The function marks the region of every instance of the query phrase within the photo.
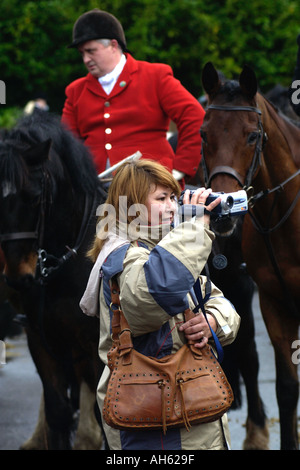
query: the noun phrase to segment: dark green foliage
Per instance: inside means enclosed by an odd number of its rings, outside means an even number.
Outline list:
[[[298,1],[278,0],[224,0],[140,0],[88,1],[68,0],[32,1],[2,0],[0,22],[0,79],[6,82],[6,105],[0,105],[0,119],[5,107],[24,106],[39,89],[48,93],[50,109],[60,113],[64,102],[64,88],[72,80],[86,73],[78,52],[65,47],[71,42],[73,23],[81,13],[96,7],[109,11],[117,16],[122,23],[126,34],[128,48],[137,59],[169,63],[172,67],[176,77],[197,97],[202,94],[201,71],[206,62],[210,61],[229,78],[236,78],[245,62],[253,67],[257,75],[261,90],[266,91],[277,83],[288,86],[292,79],[297,50],[296,38],[300,30],[300,5]]]

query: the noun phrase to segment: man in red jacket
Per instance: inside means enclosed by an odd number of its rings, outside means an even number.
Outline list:
[[[87,75],[72,82],[66,89],[66,99],[63,110],[62,120],[75,134],[81,138],[90,149],[99,173],[137,151],[141,152],[144,158],[156,160],[170,169],[179,180],[186,175],[194,176],[201,158],[201,145],[200,130],[205,112],[197,100],[174,77],[170,66],[163,64],[154,64],[136,60],[127,51],[125,35],[121,24],[112,14],[96,9],[82,14],[75,23],[73,30],[73,43],[68,47],[77,47],[88,71]],[[178,131],[178,143],[175,155],[166,137],[171,119],[176,124]]]

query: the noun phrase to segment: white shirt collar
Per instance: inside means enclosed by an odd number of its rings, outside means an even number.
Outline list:
[[[111,72],[103,76],[98,78],[99,83],[101,84],[104,90],[107,94],[111,94],[110,93],[118,79],[125,65],[126,61],[126,57],[123,53],[119,62]]]

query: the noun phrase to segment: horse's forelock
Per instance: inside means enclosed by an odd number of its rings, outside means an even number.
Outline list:
[[[75,138],[60,122],[59,117],[53,114],[44,112],[40,112],[31,116],[27,116],[21,119],[13,129],[3,135],[2,139],[7,142],[7,149],[0,153],[5,153],[19,151],[21,156],[23,150],[25,151],[37,144],[45,141],[51,139],[52,142],[49,154],[49,159],[42,163],[52,182],[61,180],[67,177],[71,183],[76,194],[82,194],[87,192],[93,194],[98,183],[96,171],[89,152],[82,142]],[[11,178],[15,175],[18,186],[24,183],[24,168],[25,162],[21,159],[16,157],[11,162],[1,155],[0,160],[1,175],[5,166],[6,175]]]
[[[234,101],[237,97],[241,96],[241,90],[238,82],[234,80],[228,80],[220,86],[220,90],[219,88],[218,93],[220,95],[224,95],[229,102]]]
[[[15,188],[19,190],[23,187],[27,179],[28,173],[24,162],[21,155],[22,150],[20,144],[15,142],[6,141],[2,142],[0,140],[0,180],[2,185],[8,185]]]
[[[78,139],[60,122],[60,118],[52,113],[41,112],[36,115],[25,119],[20,122],[21,128],[26,130],[35,141],[39,142],[51,138],[52,142],[49,162],[45,162],[49,172],[54,172],[52,176],[62,178],[62,172],[66,171],[76,191],[93,193],[98,182],[96,171],[90,154],[86,146]]]

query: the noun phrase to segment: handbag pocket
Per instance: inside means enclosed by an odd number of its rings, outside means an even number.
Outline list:
[[[116,427],[121,427],[142,427],[161,428],[163,420],[163,415],[164,405],[170,406],[170,384],[169,379],[158,374],[153,377],[142,374],[128,374],[130,375],[122,374],[121,378],[115,377],[114,391],[110,395],[109,390],[106,399],[106,406],[110,408],[111,412],[111,419]]]
[[[231,404],[231,400],[228,401],[228,392],[230,397],[231,388],[228,383],[222,368],[217,366],[215,370],[212,370],[207,367],[200,373],[189,373],[189,371],[177,372],[176,377],[176,384],[174,400],[174,413],[178,418],[182,418],[187,429],[193,424],[209,422],[217,419],[225,413]]]

